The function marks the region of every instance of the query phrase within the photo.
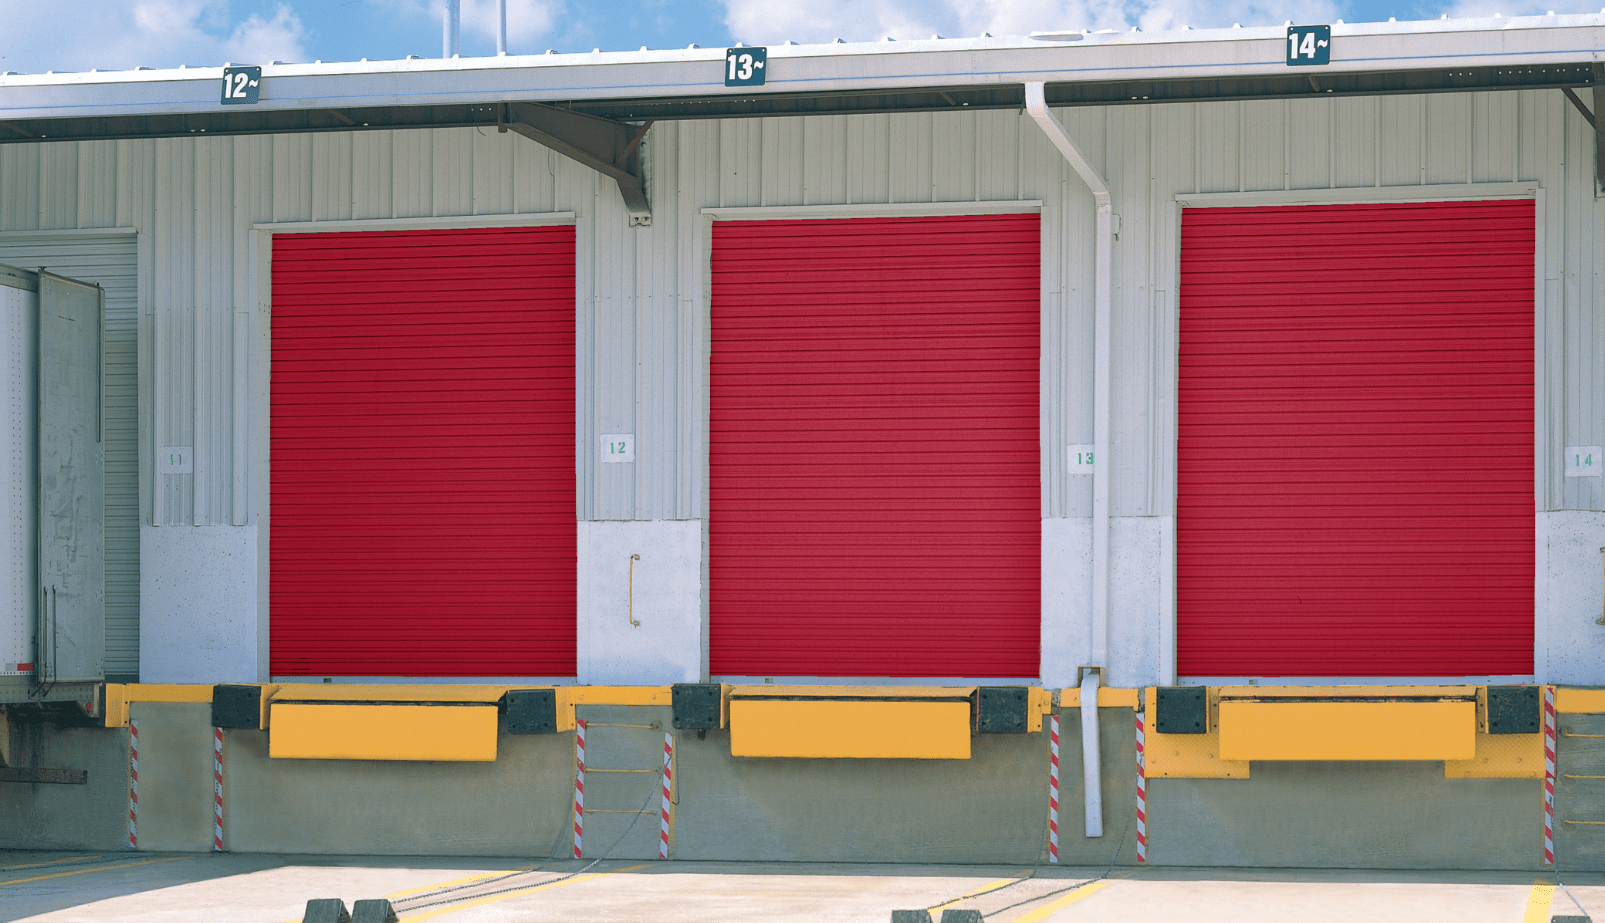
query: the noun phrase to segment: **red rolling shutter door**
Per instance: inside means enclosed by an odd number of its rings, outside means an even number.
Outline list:
[[[1184,212],[1182,242],[1178,537],[1178,673],[1188,676],[1460,676],[1532,673],[1534,568],[1534,206],[1530,200],[1445,203],[1189,209]]]
[[[555,227],[279,235],[273,244],[271,527],[271,671],[282,676],[563,676],[575,674],[576,563],[574,230]]]
[[[714,675],[1035,677],[1039,669],[1040,582],[1039,385],[1039,223],[1036,215],[715,223],[713,236],[710,468],[710,669]]]

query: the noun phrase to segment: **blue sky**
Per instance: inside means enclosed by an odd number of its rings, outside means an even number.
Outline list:
[[[573,52],[683,47],[691,43],[717,48],[738,40],[753,44],[847,40],[907,39],[1088,28],[1164,28],[1323,22],[1425,19],[1487,15],[1599,12],[1593,3],[1558,0],[1210,0],[649,0],[583,3],[576,0],[509,0],[509,49],[512,53]],[[6,28],[0,39],[0,69],[30,73],[76,70],[288,61],[380,59],[441,54],[440,0],[0,0]],[[494,54],[494,0],[463,0],[462,54]]]

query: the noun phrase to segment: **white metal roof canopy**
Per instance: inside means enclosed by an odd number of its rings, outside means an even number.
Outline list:
[[[764,87],[724,87],[724,51],[712,49],[371,62],[262,65],[259,99],[250,105],[224,105],[220,95],[221,67],[34,75],[0,74],[0,143],[474,126],[516,131],[617,181],[634,225],[650,224],[638,147],[652,120],[1023,107],[1025,84],[1042,83],[1048,105],[1097,105],[1260,98],[1294,98],[1560,87],[1591,122],[1596,120],[1570,87],[1591,87],[1596,111],[1605,101],[1605,18],[1603,14],[1333,25],[1330,64],[1289,67],[1286,28],[1049,33],[1020,37],[784,46],[772,48]],[[1605,125],[1596,126],[1596,148],[1605,153]]]

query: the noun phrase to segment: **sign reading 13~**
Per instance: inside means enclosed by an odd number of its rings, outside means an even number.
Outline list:
[[[728,87],[748,87],[761,86],[765,84],[766,59],[767,47],[739,47],[726,49],[724,85]]]
[[[1327,25],[1307,25],[1305,26],[1288,26],[1286,35],[1287,49],[1286,63],[1291,66],[1326,65],[1330,63],[1331,40],[1331,27]]]

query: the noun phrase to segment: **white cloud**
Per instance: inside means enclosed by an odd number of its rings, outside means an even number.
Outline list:
[[[258,14],[253,14],[235,28],[224,46],[231,60],[250,62],[265,62],[273,60],[300,60],[306,57],[302,49],[308,33],[297,15],[286,5],[280,4],[271,19],[264,20]]]
[[[1265,25],[1279,25],[1288,20],[1330,22],[1342,16],[1337,0],[1249,0],[1226,5],[1205,0],[947,0],[724,0],[727,24],[736,39],[754,44],[775,44],[789,39],[801,42],[827,42],[839,37],[849,41],[877,40],[887,35],[900,40],[924,39],[933,34],[955,37],[976,36],[986,32],[996,35],[1023,35],[1033,31],[1143,28],[1146,32],[1189,25],[1196,28]]]
[[[556,4],[539,0],[507,0],[507,28],[509,45],[533,41],[553,29],[557,12]],[[472,32],[494,41],[497,25],[497,0],[463,0],[461,8],[461,22],[464,33]],[[519,49],[527,53],[529,49]]]
[[[4,38],[0,38],[0,69],[34,73],[46,70],[128,69],[137,66],[217,65],[229,61],[247,63],[304,59],[307,30],[289,4],[279,4],[269,19],[256,14],[239,21],[230,12],[228,0],[140,0],[126,4],[73,0],[40,3],[35,0],[0,0],[0,20],[6,23]]]

